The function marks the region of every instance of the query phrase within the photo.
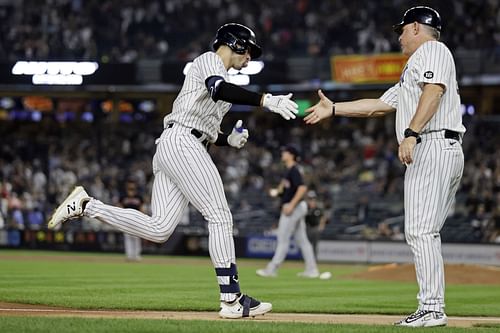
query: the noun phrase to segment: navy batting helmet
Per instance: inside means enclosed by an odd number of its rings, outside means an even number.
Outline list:
[[[262,52],[261,47],[257,44],[255,34],[251,29],[243,25],[235,23],[229,23],[223,25],[218,29],[212,45],[214,50],[216,50],[223,44],[229,46],[235,53],[244,54],[248,48],[249,49],[251,58],[255,59],[261,56]]]
[[[439,13],[435,10],[429,7],[423,6],[418,6],[410,8],[406,11],[401,22],[393,26],[393,30],[400,35],[404,26],[411,23],[416,22],[430,26],[441,32],[441,19]]]

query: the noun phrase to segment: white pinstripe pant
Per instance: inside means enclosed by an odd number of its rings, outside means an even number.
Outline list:
[[[124,232],[158,243],[165,242],[173,232],[180,220],[184,210],[190,201],[208,222],[209,238],[209,250],[212,262],[215,268],[227,268],[236,261],[233,236],[233,219],[225,195],[222,181],[219,173],[208,152],[198,139],[192,135],[189,128],[176,124],[173,128],[165,129],[158,141],[156,153],[153,158],[153,172],[155,176],[152,192],[152,216],[148,216],[140,211],[111,206],[94,199],[89,202],[85,210],[86,215],[100,220],[111,225]],[[221,300],[228,301],[234,299],[234,294],[221,294]],[[219,284],[228,284],[229,277],[218,277]]]
[[[441,239],[439,233],[443,226],[452,204],[462,176],[464,165],[464,157],[461,145],[458,141],[443,138],[443,132],[422,135],[422,143],[415,145],[413,163],[408,166],[405,175],[404,195],[405,217],[405,237],[413,252],[417,280],[419,287],[417,298],[419,302],[419,309],[434,311],[443,311],[445,305],[444,298],[444,289],[445,285],[443,260],[441,250]]]

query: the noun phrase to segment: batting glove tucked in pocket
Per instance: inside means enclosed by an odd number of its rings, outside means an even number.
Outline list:
[[[298,106],[295,102],[291,100],[292,92],[287,95],[278,95],[274,96],[271,94],[265,94],[263,100],[263,106],[267,108],[272,112],[277,113],[287,120],[291,119],[295,119],[298,112]]]
[[[249,135],[249,134],[248,130],[243,128],[242,124],[242,120],[238,120],[227,139],[229,145],[231,146],[239,149],[243,147],[246,143],[248,139]]]

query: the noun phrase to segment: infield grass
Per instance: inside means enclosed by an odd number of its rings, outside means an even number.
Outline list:
[[[165,310],[218,312],[218,286],[210,259],[203,257],[184,257],[146,256],[142,263],[126,263],[122,254],[97,254],[39,251],[0,250],[0,301],[48,305],[84,309]],[[348,275],[367,269],[365,265],[338,265],[320,264],[321,271],[331,271],[334,275],[332,280],[300,279],[295,274],[303,269],[302,262],[287,261],[280,270],[278,278],[263,278],[256,276],[255,270],[264,266],[267,261],[239,259],[238,266],[242,291],[261,300],[273,302],[273,312],[321,313],[394,314],[407,315],[415,310],[417,288],[416,283],[351,279]],[[194,332],[235,332],[231,327],[237,325],[237,332],[318,332],[331,331],[334,326],[336,332],[398,332],[404,328],[384,326],[340,325],[230,321],[210,322],[200,321],[153,320],[20,317],[0,317],[0,332],[10,332],[10,327],[19,328],[11,332]],[[496,285],[447,285],[447,315],[452,316],[500,316],[500,287]],[[473,332],[500,332],[500,327],[496,326],[492,328],[474,328]],[[465,329],[447,327],[446,332],[465,332]],[[74,327],[87,328],[75,330]]]
[[[448,327],[442,328],[407,328],[377,325],[343,325],[292,323],[277,323],[250,321],[214,321],[156,320],[129,319],[57,318],[35,317],[31,318],[13,317],[1,318],[0,329],[4,332],[29,333],[52,332],[77,333],[106,333],[117,332],[122,333],[143,332],[204,333],[219,333],[223,332],[234,333],[312,333],[329,332],[356,333],[379,333],[416,332],[435,333],[496,333],[500,327],[494,328],[483,327],[465,328]]]

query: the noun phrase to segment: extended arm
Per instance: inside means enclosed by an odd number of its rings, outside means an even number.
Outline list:
[[[295,118],[298,111],[298,106],[295,102],[291,100],[292,94],[284,95],[273,95],[268,93],[264,94],[253,92],[231,83],[226,82],[222,76],[210,76],[205,80],[205,84],[212,99],[216,102],[222,100],[230,103],[255,106],[262,106],[267,108],[271,111],[280,115],[287,120]]]
[[[229,103],[246,105],[257,106],[261,106],[261,102],[264,94],[253,92],[248,90],[231,83],[226,82],[221,76],[211,76],[205,80],[205,84],[212,99],[216,102],[222,100]]]
[[[326,97],[320,89],[318,93],[320,100],[317,104],[305,110],[306,113],[310,113],[303,120],[308,124],[315,124],[324,119],[334,116],[359,117],[369,117],[382,116],[388,113],[396,111],[395,109],[379,99],[361,99],[353,101],[335,103]]]

